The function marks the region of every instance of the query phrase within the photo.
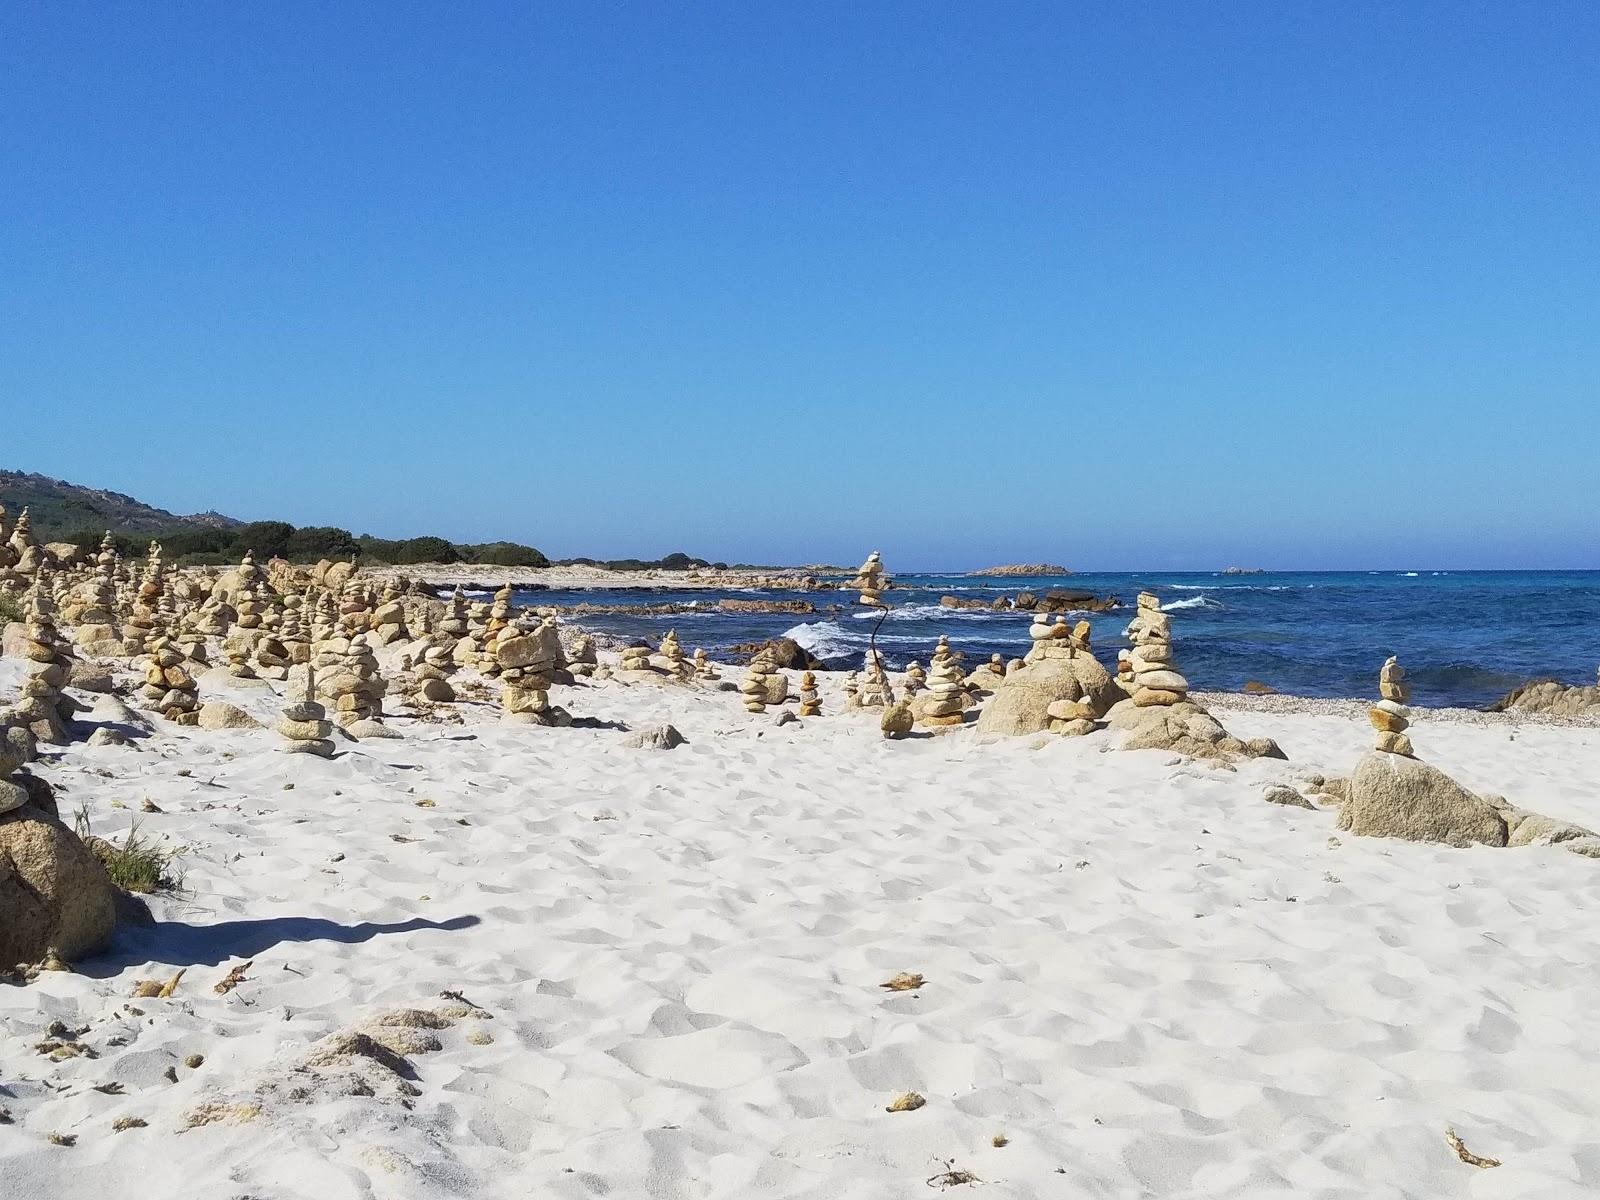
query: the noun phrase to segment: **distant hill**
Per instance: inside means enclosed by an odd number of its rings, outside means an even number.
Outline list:
[[[28,508],[35,536],[42,542],[60,539],[83,530],[108,530],[129,535],[152,535],[182,529],[232,530],[244,526],[241,521],[213,512],[184,516],[151,506],[125,494],[83,486],[37,474],[0,470],[0,502],[7,510],[9,522],[13,523],[24,507]]]

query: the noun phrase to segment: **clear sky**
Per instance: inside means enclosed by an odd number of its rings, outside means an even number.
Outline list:
[[[17,0],[0,7],[0,464],[126,491],[158,505],[399,535],[524,539],[553,555],[648,556],[679,550],[727,560],[854,562],[874,546],[899,570],[1046,558],[1079,568],[1600,566],[1600,3],[1348,3],[663,3],[79,4]]]

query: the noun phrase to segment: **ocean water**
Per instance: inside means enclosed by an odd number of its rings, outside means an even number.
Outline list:
[[[975,665],[995,652],[1011,658],[1027,651],[1029,614],[950,610],[938,604],[944,593],[979,600],[1062,587],[1120,598],[1121,610],[1085,616],[1093,623],[1093,651],[1111,668],[1138,591],[1153,591],[1172,615],[1176,663],[1197,690],[1236,690],[1255,679],[1286,693],[1325,697],[1373,696],[1381,662],[1391,654],[1399,654],[1413,684],[1415,704],[1480,707],[1531,678],[1551,675],[1572,683],[1594,683],[1600,659],[1600,572],[1422,572],[1222,574],[1082,574],[1066,578],[980,578],[957,575],[902,575],[887,596],[895,606],[879,632],[878,646],[896,669],[913,658],[925,663],[941,633]],[[586,601],[639,606],[689,600],[710,611],[722,595],[810,600],[818,614],[726,615],[712,611],[656,616],[626,614],[583,617],[579,623],[598,632],[656,642],[672,627],[689,650],[700,645],[714,658],[733,645],[787,635],[836,668],[858,668],[877,616],[852,603],[855,593],[678,591],[642,590],[520,592],[518,603],[571,605]]]

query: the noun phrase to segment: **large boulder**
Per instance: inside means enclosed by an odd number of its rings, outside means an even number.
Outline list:
[[[1489,801],[1471,793],[1438,769],[1417,759],[1389,753],[1369,752],[1359,763],[1349,782],[1349,797],[1341,812],[1339,827],[1359,835],[1397,837],[1414,841],[1440,842],[1459,847],[1476,844],[1504,847],[1508,841],[1507,824],[1501,812]]]
[[[1118,704],[1107,716],[1109,727],[1126,733],[1121,748],[1125,750],[1156,749],[1204,759],[1225,759],[1235,756],[1282,759],[1286,757],[1274,741],[1268,738],[1241,739],[1231,735],[1211,713],[1192,701],[1185,700],[1176,704],[1139,706],[1130,700]]]
[[[1531,681],[1511,691],[1485,710],[1494,712],[1509,711],[1531,712],[1562,716],[1574,716],[1600,711],[1600,685],[1582,686],[1570,686],[1551,678]]]
[[[198,716],[198,724],[200,728],[212,731],[260,728],[260,722],[239,707],[225,701],[211,700],[201,706]]]
[[[116,923],[116,890],[103,868],[81,839],[54,814],[47,788],[31,788],[29,777],[17,776],[8,781],[36,794],[29,802],[0,815],[0,964],[38,963],[51,948],[67,960],[96,952],[109,942]]]
[[[980,711],[976,724],[979,735],[1017,736],[1042,732],[1048,727],[1050,705],[1061,700],[1075,700],[1085,697],[1084,687],[1067,660],[1052,659],[1030,664],[1010,673],[996,687],[993,695]]]
[[[733,646],[728,652],[736,662],[747,663],[764,651],[768,653],[774,667],[804,671],[826,670],[826,664],[791,638],[781,637],[764,642],[746,643]]]

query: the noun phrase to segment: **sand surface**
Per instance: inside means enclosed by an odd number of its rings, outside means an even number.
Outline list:
[[[842,714],[830,679],[825,717],[785,726],[745,714],[725,691],[612,681],[553,692],[575,714],[635,729],[670,719],[690,741],[671,753],[624,749],[620,730],[503,727],[492,708],[464,704],[459,726],[393,719],[405,740],[353,744],[334,762],[278,754],[275,733],[159,730],[130,748],[74,746],[40,768],[100,834],[117,838],[132,823],[184,852],[184,896],[154,899],[155,925],[124,929],[112,954],[25,987],[0,987],[1,1194],[10,1197],[561,1197],[873,1199],[940,1195],[962,1170],[977,1178],[948,1191],[997,1197],[1558,1198],[1600,1195],[1600,863],[1553,848],[1463,850],[1335,835],[1335,815],[1265,804],[1262,785],[1349,771],[1371,732],[1345,715],[1229,711],[1234,733],[1276,737],[1293,760],[1219,769],[1152,751],[1112,752],[1112,735],[980,743],[971,730],[888,745],[869,718]],[[1425,713],[1412,731],[1422,754],[1472,786],[1600,828],[1600,730],[1431,722]],[[389,1011],[445,1008],[443,1029],[382,1027],[413,1042],[400,1074],[364,1056],[326,1061],[327,1038]],[[55,1061],[34,1049],[58,1020],[91,1052]],[[188,970],[173,999],[131,999],[136,981]],[[279,702],[269,690],[215,691],[270,720]],[[1445,1145],[1448,1126],[1501,1168],[1473,1169]],[[877,986],[902,970],[926,976],[920,990],[892,993]],[[212,985],[249,959],[243,983],[219,996]],[[904,1091],[927,1098],[916,1112],[884,1111]],[[0,659],[0,694],[15,687],[18,663]]]

